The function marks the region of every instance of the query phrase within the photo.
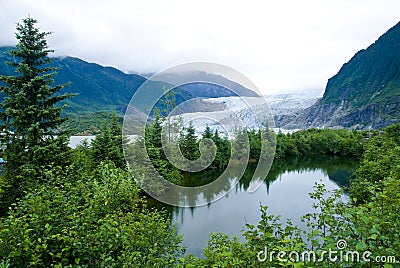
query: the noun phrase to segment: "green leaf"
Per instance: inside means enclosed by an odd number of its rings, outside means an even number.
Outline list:
[[[359,251],[367,249],[367,246],[365,242],[363,241],[359,241],[361,242],[358,242],[356,246],[356,250],[361,250]]]
[[[378,235],[376,233],[372,233],[374,234],[371,234],[370,238],[374,240],[376,240],[376,239]]]

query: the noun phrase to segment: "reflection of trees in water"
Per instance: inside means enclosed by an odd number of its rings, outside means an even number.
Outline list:
[[[279,177],[282,173],[294,171],[298,172],[315,171],[320,170],[332,180],[341,187],[348,187],[350,178],[352,177],[352,174],[359,165],[359,161],[357,158],[343,157],[329,156],[319,155],[317,156],[289,157],[281,159],[275,159],[271,168],[264,182],[269,190],[269,185]],[[247,169],[243,177],[238,184],[239,189],[247,190],[252,177],[252,172],[254,172],[255,166],[250,165]]]
[[[208,204],[215,200],[216,198],[221,197],[227,192],[235,186],[238,179],[238,174],[243,173],[243,167],[239,166],[231,166],[233,167],[223,170],[220,169],[216,170],[209,170],[201,172],[191,173],[187,173],[183,175],[183,179],[181,183],[182,186],[190,187],[190,194],[187,194],[179,196],[181,203],[188,204],[192,207],[196,206],[200,201],[200,200],[204,200]],[[207,192],[200,186],[204,186],[207,185]],[[218,183],[216,183],[215,179],[219,179]]]
[[[279,159],[276,158],[264,182],[268,190],[271,183],[279,178],[280,175],[286,172],[303,172],[320,170],[340,187],[348,187],[353,172],[358,167],[359,163],[357,158],[326,156],[305,156],[301,157],[294,157]],[[205,185],[213,181],[221,175],[224,170],[209,170],[202,172],[184,174],[182,185],[189,186],[198,186]],[[183,196],[180,198],[189,198],[189,204],[196,204],[196,199],[200,197],[208,201],[212,200],[222,192],[230,189],[231,185],[228,180],[224,185],[224,187],[213,188],[209,191],[203,193],[200,188],[197,189],[195,194],[188,196]],[[257,165],[255,164],[249,164],[244,174],[236,186],[235,191],[243,190],[247,190],[250,184],[253,175]],[[179,215],[180,212],[185,208],[183,208],[160,205],[169,211]],[[234,177],[234,169],[226,175]]]
[[[288,158],[275,159],[271,168],[264,182],[268,188],[271,182],[275,181],[282,173],[294,171],[300,172],[320,170],[341,187],[345,187],[349,186],[349,180],[352,175],[352,173],[358,166],[359,162],[356,158],[329,156],[325,156],[320,156],[286,157]],[[191,173],[187,173],[183,175],[182,185],[193,187],[205,185],[213,181],[222,174],[223,170],[208,170],[203,172]],[[243,176],[240,180],[236,190],[242,189],[247,190],[250,184],[253,175],[257,165],[255,164],[249,164]],[[233,169],[229,175],[231,176],[235,176]]]

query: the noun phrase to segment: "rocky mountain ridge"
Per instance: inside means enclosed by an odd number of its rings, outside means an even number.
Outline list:
[[[384,127],[400,121],[400,22],[384,34],[373,44],[366,49],[360,51],[353,56],[349,62],[345,63],[336,75],[329,79],[324,94],[322,98],[295,118],[287,118],[285,122],[282,122],[284,128],[301,128],[320,127],[366,129],[374,129]]]

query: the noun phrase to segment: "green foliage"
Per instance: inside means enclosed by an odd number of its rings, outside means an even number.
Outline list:
[[[161,138],[162,132],[162,119],[160,116],[159,112],[156,112],[153,120],[150,126],[146,128],[145,138],[146,140],[146,146],[148,147],[161,148],[162,146],[162,142]]]
[[[52,87],[54,71],[47,56],[49,52],[45,38],[48,34],[40,32],[34,25],[36,20],[29,18],[17,25],[17,37],[19,44],[11,53],[18,61],[10,62],[16,69],[15,75],[0,77],[4,85],[1,90],[6,96],[1,104],[2,134],[2,143],[5,148],[4,156],[7,160],[5,177],[1,178],[2,213],[7,214],[0,218],[0,267],[161,267],[174,266],[183,250],[180,244],[181,238],[165,213],[147,208],[146,202],[139,196],[139,188],[126,170],[122,149],[121,129],[116,116],[112,118],[110,125],[103,127],[101,134],[96,137],[91,147],[86,142],[79,146],[72,153],[68,146],[68,135],[60,130],[60,126],[67,118],[60,119],[62,108],[55,105],[71,95],[58,92],[66,85]]]
[[[339,102],[344,99],[357,105],[358,108],[365,103],[385,104],[392,103],[397,100],[399,96],[398,91],[400,84],[399,76],[400,72],[400,58],[399,54],[400,48],[399,42],[400,36],[400,24],[397,24],[383,35],[373,44],[365,50],[360,51],[347,63],[343,65],[338,74],[331,78],[328,83],[323,100],[327,102]]]
[[[392,264],[378,261],[377,256],[394,256],[398,262],[398,253],[400,249],[399,214],[400,202],[398,189],[400,182],[389,177],[385,180],[383,189],[369,188],[375,194],[368,203],[358,205],[352,201],[346,202],[342,192],[338,191],[329,194],[323,184],[316,184],[314,192],[309,195],[315,200],[314,209],[316,210],[305,215],[303,220],[307,225],[306,230],[301,230],[289,221],[283,226],[278,217],[268,214],[266,207],[261,207],[261,219],[257,226],[247,224],[243,235],[246,241],[242,242],[235,237],[231,238],[227,234],[216,233],[210,235],[208,245],[204,250],[205,259],[198,259],[188,255],[181,263],[190,267],[351,267],[375,267]],[[338,241],[345,241],[344,247],[338,248]],[[331,259],[327,252],[335,252]],[[372,253],[369,255],[362,255],[367,251]],[[366,260],[362,256],[367,256]]]
[[[179,146],[183,156],[187,159],[192,161],[198,159],[200,155],[199,146],[196,135],[195,130],[192,124],[190,122],[190,125],[186,128],[184,128],[184,132],[181,135],[179,142]]]
[[[370,138],[367,144],[360,167],[356,172],[356,178],[352,181],[351,197],[357,199],[357,202],[363,202],[370,199],[374,194],[370,192],[370,186],[374,186],[374,188],[382,188],[382,184],[385,178],[391,177],[395,179],[400,179],[400,136],[399,132],[400,124],[396,124],[386,128],[384,134]]]
[[[190,255],[186,257],[183,263],[189,267],[279,267],[283,267],[297,265],[298,263],[290,261],[285,262],[276,258],[271,258],[268,252],[286,251],[289,255],[289,251],[300,251],[306,247],[301,238],[300,230],[289,221],[285,227],[280,223],[279,218],[272,215],[268,215],[267,211],[267,207],[261,207],[261,221],[255,226],[247,223],[246,230],[242,233],[246,241],[242,242],[236,237],[231,238],[227,235],[222,233],[215,233],[211,234],[207,246],[204,250],[205,259],[197,259]]]
[[[394,142],[397,146],[400,145],[400,123],[399,123],[392,125],[385,128],[385,135]]]
[[[235,134],[235,137],[232,143],[231,155],[233,160],[236,161],[240,162],[245,161],[245,162],[249,160],[250,148],[248,133],[246,129],[238,129]]]
[[[84,143],[73,150],[71,166],[67,167],[59,160],[41,168],[41,184],[34,183],[31,191],[16,201],[8,210],[7,216],[0,219],[0,267],[64,266],[101,267],[261,267],[334,267],[376,265],[372,263],[355,263],[348,260],[326,261],[283,260],[267,254],[273,252],[303,252],[312,249],[317,253],[316,258],[322,257],[321,252],[336,249],[338,240],[345,239],[347,243],[346,249],[372,252],[371,258],[378,256],[396,255],[400,250],[399,176],[400,172],[399,125],[388,127],[383,135],[368,137],[367,133],[344,130],[322,130],[312,129],[284,135],[278,134],[277,157],[296,156],[315,154],[359,156],[365,148],[363,160],[351,187],[351,200],[347,201],[340,190],[329,194],[322,185],[317,184],[310,196],[315,200],[314,211],[304,216],[303,220],[308,226],[303,232],[289,221],[283,226],[279,217],[268,214],[267,207],[261,207],[261,220],[257,225],[247,224],[243,233],[243,240],[220,233],[211,234],[202,259],[189,255],[182,258],[181,238],[164,213],[147,208],[146,202],[140,198],[139,189],[126,170],[122,149],[121,128],[115,115],[111,123],[103,127],[91,146]],[[164,154],[161,141],[164,120],[157,112],[152,124],[146,127],[145,137],[139,137],[130,146],[127,157],[138,164],[129,167],[143,173],[143,177],[136,180],[146,180],[152,171],[148,168],[151,163],[164,178],[179,185],[181,174],[170,163]],[[232,152],[236,161],[246,161],[259,158],[262,147],[261,140],[265,134],[260,131],[239,130],[232,144]],[[212,140],[217,147],[216,156],[210,168],[223,168],[231,157],[231,142],[207,127],[202,138]],[[199,158],[199,143],[191,125],[180,135],[179,144],[183,155],[190,160]],[[37,175],[37,166],[25,164],[14,182],[19,183]],[[35,150],[35,158],[49,152],[62,152],[64,144],[60,138],[59,143],[51,143]],[[167,96],[171,103],[165,103],[165,108],[174,103],[174,96]],[[244,146],[248,137],[250,146]],[[164,185],[154,185],[163,190]],[[168,132],[168,141],[173,138]],[[147,149],[148,163],[145,156]]]
[[[5,147],[4,156],[7,161],[5,168],[5,177],[3,183],[2,207],[6,206],[22,195],[24,191],[37,181],[45,179],[43,169],[52,166],[68,166],[69,159],[68,134],[60,131],[59,127],[67,118],[61,119],[62,106],[57,108],[56,104],[72,96],[71,94],[59,94],[59,91],[67,84],[52,86],[56,68],[47,67],[51,61],[47,54],[54,51],[48,49],[46,37],[49,33],[40,31],[34,25],[38,22],[34,19],[29,17],[17,24],[16,38],[19,42],[14,50],[9,51],[16,61],[8,62],[9,65],[15,68],[15,74],[8,76],[1,75],[0,79],[5,85],[0,87],[0,91],[6,95],[0,105],[2,110],[0,114],[2,135],[1,136],[1,144]]]
[[[122,128],[118,120],[118,118],[115,114],[111,116],[110,124],[104,125],[101,131],[91,143],[91,153],[93,163],[97,165],[98,164],[103,161],[108,160],[112,161],[116,166],[122,168],[126,167],[122,144],[127,142],[127,138],[122,136]]]
[[[214,233],[210,235],[207,247],[204,249],[204,253],[205,259],[198,262],[197,267],[255,267],[248,264],[255,264],[243,253],[247,253],[246,246],[239,242],[241,241],[236,237],[231,238],[227,235],[222,233]]]
[[[243,234],[245,241],[241,241],[222,233],[211,234],[208,245],[204,250],[205,259],[196,258],[190,255],[180,260],[181,267],[332,267],[394,267],[399,264],[400,240],[400,184],[399,173],[400,162],[398,124],[386,129],[384,135],[372,137],[367,142],[362,164],[356,173],[356,179],[352,181],[351,189],[352,197],[349,201],[343,190],[328,192],[323,184],[316,184],[314,190],[309,196],[315,200],[314,210],[306,214],[301,220],[308,226],[302,230],[295,226],[289,221],[283,226],[278,217],[268,214],[266,207],[261,206],[261,219],[258,225],[247,224]],[[387,256],[387,262],[381,261],[378,256]],[[368,196],[359,193],[361,187]],[[354,196],[361,196],[362,202]],[[398,262],[391,263],[394,259]],[[333,256],[329,255],[333,251]]]
[[[114,109],[109,111],[101,111],[89,112],[82,114],[76,114],[68,113],[69,119],[63,123],[62,128],[70,129],[72,135],[77,135],[84,135],[82,136],[91,135],[96,135],[101,133],[103,127],[108,124],[110,118],[110,114],[115,114]]]
[[[400,36],[400,23],[398,23],[390,29],[375,42],[366,49],[358,52],[348,62],[344,64],[336,75],[329,79],[322,99],[315,104],[303,118],[309,122],[315,122],[320,125],[326,122],[333,126],[337,126],[363,128],[378,128],[387,126],[398,122],[400,118]]]
[[[162,99],[161,98],[161,102],[164,106],[163,113],[165,116],[165,125],[167,133],[167,138],[168,142],[172,141],[174,137],[172,136],[176,129],[179,128],[179,124],[180,124],[179,120],[177,120],[171,119],[171,115],[170,114],[176,106],[176,98],[175,94],[173,90],[166,91],[166,90],[165,86],[163,89],[164,91],[164,95]]]
[[[146,127],[145,142],[145,148],[141,148],[147,150],[148,155],[151,162],[163,178],[175,184],[179,184],[181,177],[180,173],[178,169],[172,165],[165,155],[162,145],[162,124],[165,119],[161,117],[157,111],[155,117],[150,126]],[[136,148],[140,148],[141,138],[137,142]],[[142,165],[145,169],[151,164],[149,163]],[[137,158],[137,162],[144,161]],[[136,150],[132,152],[136,155]]]
[[[62,178],[59,174],[49,171],[48,175],[50,183],[41,186],[21,199],[14,207],[9,210],[8,216],[0,220],[0,253],[1,259],[10,263],[10,267],[47,267],[51,266],[60,267],[78,265],[82,267],[120,267],[124,266],[147,267],[163,267],[174,264],[182,250],[179,244],[181,240],[165,215],[157,211],[147,209],[145,204],[138,196],[139,189],[132,180],[127,172],[117,168],[111,163],[102,163],[99,167],[98,175],[87,178]]]
[[[231,143],[228,139],[227,137],[221,138],[220,134],[219,134],[218,130],[216,130],[211,138],[213,141],[217,149],[214,161],[211,165],[211,168],[221,169],[227,166],[230,158],[231,156]]]
[[[361,156],[366,133],[361,131],[346,130],[314,129],[310,129],[286,134],[279,133],[276,137],[276,143],[275,158],[282,158],[295,156],[312,155],[330,155],[353,156]],[[237,160],[243,161],[246,155],[249,154],[249,160],[259,161],[262,148],[265,151],[267,156],[272,154],[274,150],[272,146],[274,143],[272,135],[276,135],[266,130],[238,130],[235,137],[232,141],[232,152]],[[216,144],[218,148],[222,148],[217,153],[215,162],[221,163],[220,167],[226,166],[231,156],[230,151],[230,142],[227,140],[221,140],[217,131],[212,138]]]
[[[155,117],[151,124],[146,126],[144,136],[138,136],[135,141],[125,147],[125,155],[128,165],[129,170],[134,174],[136,180],[141,187],[145,186],[147,192],[151,192],[157,195],[162,193],[169,189],[169,182],[175,184],[179,184],[181,180],[181,175],[178,169],[167,159],[162,146],[162,125],[165,119],[160,116],[158,109],[155,113]]]
[[[363,143],[364,137],[362,131],[347,130],[343,129],[339,130],[323,129],[306,129],[308,130],[303,130],[293,133],[284,134],[280,133],[277,136],[276,157],[296,156],[305,155],[333,155],[356,156],[361,156],[363,149]]]
[[[250,149],[250,159],[254,159],[258,160],[260,158],[261,148],[261,130],[256,131],[254,130],[250,130],[249,132],[248,130],[248,134]]]
[[[396,256],[400,249],[399,215],[400,195],[398,191],[400,183],[398,179],[394,179],[390,177],[385,177],[382,188],[370,186],[369,191],[373,195],[368,202],[358,205],[356,198],[345,203],[341,193],[336,192],[328,197],[323,185],[317,185],[315,192],[310,195],[316,202],[315,206],[317,212],[306,215],[305,219],[308,223],[309,229],[314,231],[308,233],[308,237],[312,243],[313,249],[321,252],[324,250],[334,249],[337,247],[336,243],[341,240],[346,240],[346,251],[357,251],[361,254],[366,251],[370,251],[372,254],[367,263],[360,257],[360,264],[356,264],[352,259],[347,260],[343,259],[339,267],[346,265],[351,265],[354,267],[362,267],[368,264],[373,264],[377,256]],[[375,265],[386,263],[375,263]]]

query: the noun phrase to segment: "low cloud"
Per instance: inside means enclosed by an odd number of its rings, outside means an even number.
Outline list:
[[[0,45],[11,45],[16,43],[14,35],[16,22],[29,15],[38,19],[42,30],[55,32],[48,39],[51,47],[56,50],[56,55],[69,55],[79,57],[88,61],[116,67],[126,72],[131,71],[142,73],[156,72],[174,65],[194,61],[208,61],[227,65],[238,70],[250,78],[263,92],[270,93],[276,91],[294,91],[298,89],[324,88],[328,79],[338,71],[342,64],[349,60],[358,50],[365,48],[400,20],[400,0],[371,1],[347,1],[343,0],[329,1],[308,0],[302,1],[243,1],[239,2],[206,0],[198,2],[184,1],[49,1],[42,0],[34,1],[23,0],[1,1],[1,5],[0,28],[1,32]]]

